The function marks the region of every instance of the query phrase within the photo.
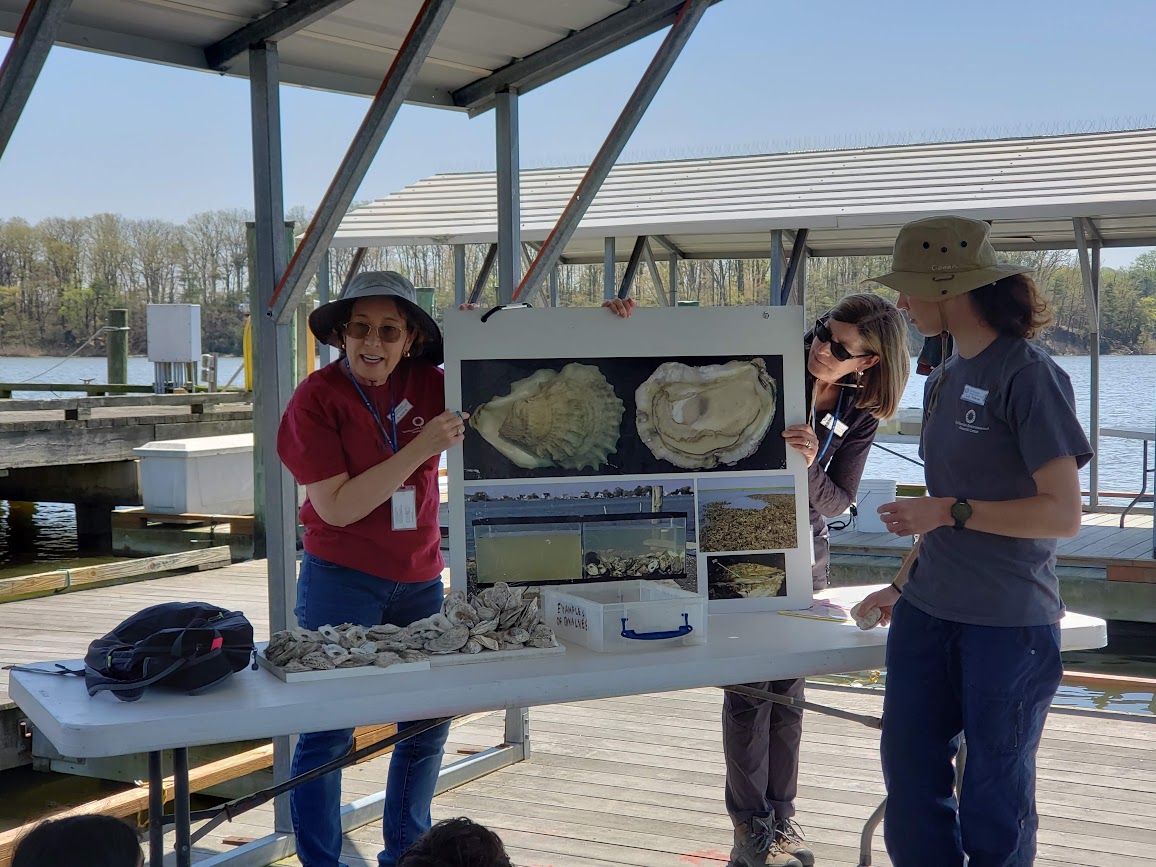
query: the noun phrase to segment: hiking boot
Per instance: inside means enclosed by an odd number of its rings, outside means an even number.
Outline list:
[[[803,867],[803,863],[787,852],[781,847],[773,818],[755,816],[747,823],[741,824],[734,829],[734,845],[731,855],[731,867]]]
[[[806,846],[802,830],[791,818],[776,818],[774,825],[776,840],[780,848],[791,855],[799,861],[803,867],[813,867],[815,860],[813,853]]]

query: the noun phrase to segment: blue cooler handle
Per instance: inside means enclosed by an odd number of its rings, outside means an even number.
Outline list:
[[[640,633],[626,628],[628,617],[621,618],[622,626],[621,636],[626,639],[651,641],[683,637],[693,631],[693,627],[689,623],[689,613],[683,613],[684,624],[674,630]]]

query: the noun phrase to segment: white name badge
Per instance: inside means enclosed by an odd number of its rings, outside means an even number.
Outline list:
[[[397,489],[391,498],[392,516],[392,529],[397,530],[412,530],[417,528],[416,499],[416,489],[412,486],[404,486]]]
[[[988,390],[980,389],[970,385],[965,385],[960,399],[981,406],[985,405],[989,393]]]
[[[395,419],[399,422],[413,409],[413,405],[407,399],[403,398],[402,402],[395,407],[394,411]]]
[[[843,437],[848,429],[848,426],[844,423],[835,419],[829,412],[821,421],[821,425],[829,429],[833,429],[835,434],[840,437]]]

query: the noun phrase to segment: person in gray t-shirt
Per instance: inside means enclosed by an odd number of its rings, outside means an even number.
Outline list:
[[[984,221],[939,216],[906,224],[896,240],[892,272],[874,279],[900,292],[898,305],[925,337],[950,333],[957,351],[928,377],[920,452],[924,459],[928,496],[886,504],[878,510],[891,533],[919,537],[893,586],[869,596],[854,609],[858,616],[879,608],[882,623],[890,622],[881,756],[888,798],[884,836],[894,866],[970,867],[1031,867],[1036,850],[1035,757],[1049,705],[1062,674],[1058,623],[1064,612],[1055,571],[1056,539],[1078,533],[1082,503],[1078,472],[1091,458],[1091,449],[1076,416],[1072,386],[1063,370],[1028,340],[1047,323],[1046,306],[1026,268],[998,263]],[[952,763],[962,734],[970,747],[962,790],[956,801]]]

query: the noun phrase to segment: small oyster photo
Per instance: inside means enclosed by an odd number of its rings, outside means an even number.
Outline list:
[[[711,556],[707,558],[707,582],[709,599],[732,599],[777,597],[786,595],[785,554],[752,554],[745,555]]]

